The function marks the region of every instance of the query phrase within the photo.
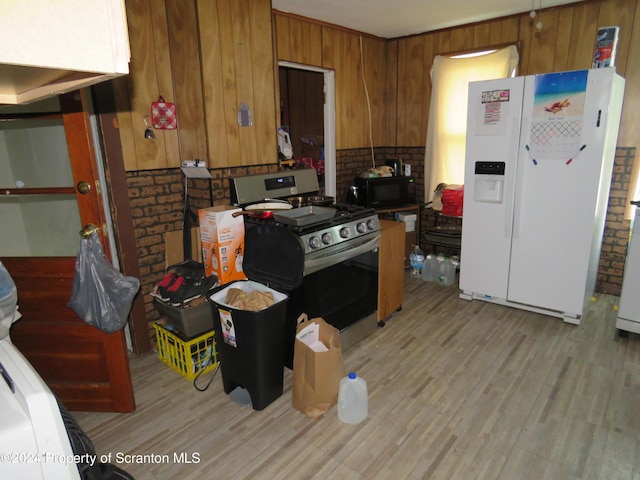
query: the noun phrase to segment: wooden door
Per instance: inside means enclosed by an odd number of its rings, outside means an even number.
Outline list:
[[[106,222],[88,109],[88,90],[59,96],[59,111],[44,111],[44,105],[34,105],[31,113],[7,113],[6,108],[0,109],[0,178],[3,195],[0,201],[0,216],[4,230],[0,235],[0,258],[17,284],[19,310],[23,316],[11,328],[11,339],[69,410],[132,412],[135,406],[124,333],[106,334],[84,322],[68,307],[81,228],[89,223],[98,226],[104,251],[110,256],[105,226]]]

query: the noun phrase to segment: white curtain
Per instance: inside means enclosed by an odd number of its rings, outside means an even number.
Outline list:
[[[439,183],[456,184],[464,184],[465,151],[467,118],[468,82],[508,77],[512,75],[518,63],[518,52],[514,45],[490,53],[474,57],[456,58],[436,55],[431,71],[432,88],[425,155],[425,202],[431,201],[436,187]]]

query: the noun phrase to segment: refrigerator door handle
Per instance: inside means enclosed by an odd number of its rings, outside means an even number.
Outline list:
[[[519,133],[521,127],[526,124],[528,129],[529,119],[527,116],[527,122],[522,121],[518,118],[513,118],[513,132],[511,136],[511,145],[508,150],[516,157],[513,163],[515,170],[513,174],[513,180],[517,188],[512,188],[508,193],[509,196],[513,195],[513,199],[510,198],[507,204],[505,215],[504,231],[507,238],[518,238],[520,231],[520,193],[522,182],[522,171],[523,167],[520,166],[520,159],[524,145],[518,145],[521,140]],[[505,196],[508,194],[505,191]]]
[[[523,188],[522,179],[524,168],[524,162],[521,160],[524,155],[528,154],[524,152],[527,146],[526,141],[521,134],[519,137],[517,134],[512,136],[513,140],[521,141],[520,142],[519,148],[512,151],[517,152],[517,157],[515,163],[516,167],[515,178],[515,196],[513,204],[513,215],[512,238],[518,238],[520,229],[521,215],[522,190]],[[522,118],[522,122],[520,126],[524,131],[529,132],[530,124],[529,126],[530,117],[528,116]],[[517,132],[521,130],[516,130]]]

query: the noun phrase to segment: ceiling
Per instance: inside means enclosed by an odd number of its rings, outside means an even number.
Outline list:
[[[499,17],[531,11],[533,4],[538,10],[541,3],[543,8],[574,3],[582,0],[272,0],[272,7],[277,10],[310,18],[385,38],[394,38],[446,28]]]

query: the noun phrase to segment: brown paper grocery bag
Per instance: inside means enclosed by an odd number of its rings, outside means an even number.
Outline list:
[[[298,319],[294,349],[292,395],[292,406],[309,417],[315,418],[321,416],[337,403],[340,380],[346,376],[338,330],[329,324],[321,318],[316,318],[309,320],[306,314],[302,314]],[[306,327],[314,323],[319,326],[318,339],[326,347],[326,351],[315,351],[298,338],[298,334]]]

